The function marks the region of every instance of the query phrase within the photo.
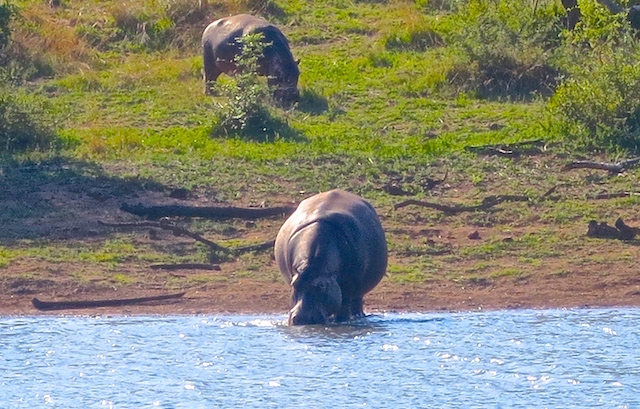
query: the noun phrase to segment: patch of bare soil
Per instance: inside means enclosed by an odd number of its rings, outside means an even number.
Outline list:
[[[390,266],[409,266],[424,258],[435,263],[434,271],[420,279],[399,279],[393,271],[365,299],[365,311],[370,312],[397,311],[467,311],[516,308],[560,308],[640,305],[640,277],[637,266],[640,249],[637,241],[599,240],[586,237],[587,226],[578,221],[565,224],[553,224],[540,219],[541,210],[519,202],[514,213],[522,211],[531,215],[515,216],[507,226],[462,215],[444,218],[436,223],[427,220],[434,210],[416,208],[395,212],[389,206],[378,209],[390,242]],[[0,315],[73,314],[214,314],[237,313],[286,313],[290,305],[289,287],[279,276],[271,251],[248,259],[232,257],[220,261],[215,269],[152,270],[148,261],[121,262],[114,266],[71,258],[63,260],[47,255],[18,257],[0,265]],[[100,243],[116,234],[115,230],[100,225],[97,221],[128,222],[140,219],[120,210],[120,203],[212,205],[211,200],[196,196],[173,198],[172,188],[137,179],[123,180],[105,178],[95,171],[78,165],[51,163],[4,170],[0,185],[0,249],[18,250],[32,243],[47,243],[71,248]],[[161,295],[186,291],[183,299],[138,305],[44,312],[35,309],[31,300],[91,300],[133,298]],[[134,243],[176,253],[183,252],[194,244],[190,239],[148,229],[128,232]],[[276,217],[246,224],[235,233],[245,239],[266,240],[274,237],[284,219]],[[463,256],[464,251],[519,242],[520,252],[488,254],[479,257]],[[527,236],[548,234],[557,240],[557,252],[537,253],[536,243],[527,246]],[[459,187],[446,198],[449,202],[467,200],[468,190]],[[255,200],[268,199],[272,205],[291,204],[291,196],[277,198],[251,198]],[[640,221],[632,209],[625,209],[625,218],[631,225],[638,226]],[[619,207],[596,211],[614,218]],[[254,265],[253,272],[247,275],[248,264]],[[130,280],[108,278],[117,274]]]

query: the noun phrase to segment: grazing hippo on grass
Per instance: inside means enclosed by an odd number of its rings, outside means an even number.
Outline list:
[[[220,19],[213,22],[204,30],[202,38],[205,93],[210,94],[212,85],[221,73],[232,74],[238,70],[235,60],[242,52],[242,37],[251,34],[262,34],[265,46],[262,57],[258,58],[257,67],[259,75],[266,76],[270,87],[274,88],[274,98],[285,105],[297,101],[299,96],[297,85],[299,74],[298,64],[294,59],[289,47],[287,39],[278,28],[262,18],[246,14],[241,14]]]
[[[339,322],[363,315],[363,296],[374,288],[380,281],[385,273],[387,262],[387,247],[384,233],[375,209],[366,201],[360,197],[342,190],[332,190],[311,197],[301,202],[297,209],[285,222],[278,233],[275,244],[275,257],[282,275],[291,284],[293,307],[290,312],[289,325],[326,324],[331,318]]]

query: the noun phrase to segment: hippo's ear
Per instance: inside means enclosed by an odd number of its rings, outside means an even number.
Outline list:
[[[294,284],[298,281],[300,275],[298,274],[294,274],[290,282],[290,286],[292,286],[293,288]]]

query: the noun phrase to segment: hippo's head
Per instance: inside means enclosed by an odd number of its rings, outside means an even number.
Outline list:
[[[272,87],[275,101],[285,107],[289,107],[299,100],[298,81],[300,74],[297,61],[291,60],[276,59],[272,68],[271,73],[268,77],[269,86]]]
[[[333,277],[325,277],[323,276],[307,279],[299,275],[295,275],[292,280],[293,296],[294,305],[290,312],[289,321],[289,325],[311,325],[318,324],[322,325],[327,324],[329,318],[337,313],[342,303],[342,293],[339,285]]]
[[[289,245],[293,261],[292,266],[293,274],[290,284],[292,291],[292,305],[289,321],[290,325],[301,325],[326,324],[330,318],[338,313],[343,301],[343,295],[337,278],[342,266],[342,257],[331,226],[323,223],[312,223],[302,229],[291,238]]]

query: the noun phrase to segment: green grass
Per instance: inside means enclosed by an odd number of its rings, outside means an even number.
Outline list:
[[[44,2],[18,1],[24,19],[15,22],[15,36],[31,53],[25,82],[21,82],[16,95],[47,114],[58,138],[52,147],[0,155],[0,192],[11,190],[16,199],[0,213],[0,222],[69,215],[71,210],[44,200],[23,203],[18,199],[61,184],[72,195],[84,195],[105,185],[110,198],[129,197],[140,191],[162,191],[185,186],[212,203],[267,205],[300,199],[313,192],[341,187],[368,197],[382,213],[386,226],[445,226],[449,228],[494,228],[499,231],[539,223],[534,231],[505,242],[506,233],[456,247],[441,241],[430,242],[404,234],[389,234],[389,251],[396,260],[389,267],[392,282],[421,282],[436,277],[518,277],[517,269],[494,270],[488,267],[498,258],[512,258],[534,270],[543,258],[556,258],[579,245],[578,228],[592,219],[614,220],[620,214],[632,216],[640,198],[616,199],[605,203],[586,200],[586,193],[637,189],[638,170],[629,170],[623,177],[561,172],[558,164],[574,155],[572,135],[548,109],[550,97],[482,97],[471,85],[459,86],[453,77],[461,67],[475,69],[490,50],[505,50],[523,64],[538,56],[544,64],[573,73],[576,69],[560,51],[538,55],[548,37],[533,45],[519,36],[514,44],[497,35],[496,43],[484,44],[464,35],[481,27],[483,12],[490,19],[500,15],[508,32],[554,34],[554,42],[565,38],[546,26],[536,29],[531,2],[523,2],[520,11],[499,1],[500,9],[481,12],[490,3],[475,1],[410,2],[271,1],[270,16],[290,39],[294,56],[300,59],[302,101],[294,110],[273,109],[288,131],[266,139],[253,136],[212,136],[217,111],[225,98],[204,96],[200,71],[202,67],[198,36],[208,21],[227,12],[248,12],[252,2],[219,2],[196,15],[191,1],[143,1],[126,7],[124,2],[65,0],[62,7],[52,9]],[[203,246],[140,243],[134,235],[114,233],[86,242],[47,242],[21,236],[0,246],[0,267],[7,267],[17,259],[31,258],[56,263],[80,263],[105,267],[116,282],[129,283],[114,270],[129,263],[207,261],[211,256]],[[449,216],[423,209],[391,210],[401,198],[384,193],[386,183],[399,178],[417,198],[443,203],[477,203],[492,194],[525,194],[531,203],[508,203],[490,211]],[[519,142],[534,139],[554,143],[547,152],[531,157],[483,157],[465,151],[470,146]],[[252,230],[239,221],[210,222],[192,221],[188,226],[231,247],[255,243],[255,239],[244,237]],[[240,258],[239,276],[279,280],[267,256],[253,255]],[[145,21],[159,36],[151,43],[140,43],[136,25],[128,26],[127,21]],[[570,186],[560,189],[561,201],[536,201],[544,192],[561,182]],[[445,184],[431,191],[424,190],[419,183],[428,177],[440,178],[448,174]],[[540,11],[550,25],[558,15],[550,2],[540,2]],[[193,276],[189,280],[196,283],[225,279]],[[259,228],[272,234],[275,222]],[[622,151],[605,151],[612,161]],[[235,80],[224,75],[218,81],[228,84]],[[58,36],[45,35],[55,29]]]

